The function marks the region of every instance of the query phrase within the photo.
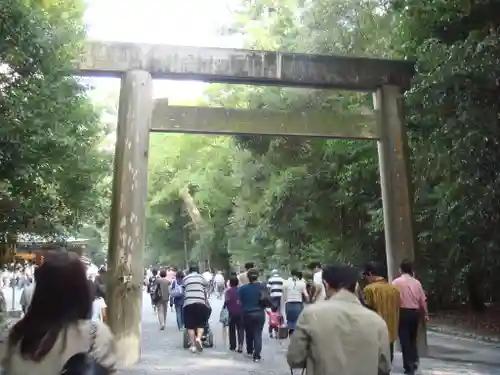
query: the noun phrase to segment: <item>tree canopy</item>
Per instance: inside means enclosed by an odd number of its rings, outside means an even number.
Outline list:
[[[467,302],[480,311],[486,300],[498,301],[500,234],[500,179],[495,167],[500,161],[499,135],[500,83],[499,10],[495,2],[388,0],[321,0],[310,2],[299,0],[243,0],[225,30],[244,34],[247,48],[408,59],[416,62],[416,73],[406,97],[407,128],[411,153],[418,274],[427,287],[431,304],[444,307]],[[195,260],[203,264],[225,269],[251,259],[264,268],[304,267],[309,261],[341,261],[359,265],[369,260],[384,260],[385,242],[376,145],[370,141],[304,139],[300,137],[153,135],[151,139],[147,245],[149,259],[180,265]],[[110,186],[110,156],[101,142],[112,129],[100,119],[101,112],[115,110],[91,105],[83,82],[71,76],[71,63],[84,37],[81,18],[84,7],[80,0],[0,0],[0,114],[0,232],[4,238],[19,233],[64,234],[78,229],[94,240],[96,249],[105,242]],[[240,108],[351,111],[363,113],[373,110],[371,94],[351,92],[213,84],[198,105]]]
[[[72,62],[85,36],[81,20],[84,8],[81,0],[45,1],[24,0],[0,0],[0,35],[2,42],[0,48],[0,165],[0,232],[3,237],[20,233],[65,235],[87,222],[96,222],[105,217],[107,202],[103,190],[102,177],[109,173],[109,156],[102,152],[99,147],[103,132],[98,112],[88,99],[85,86],[71,75]]]
[[[493,3],[481,0],[472,4],[456,0],[447,2],[404,0],[318,1],[286,0],[279,3],[259,0],[244,2],[226,31],[245,33],[247,48],[409,59],[416,61],[416,72],[411,89],[405,94],[413,187],[418,273],[428,288],[430,303],[444,307],[467,301],[480,310],[487,299],[498,300],[495,288],[499,272],[499,244],[500,180],[494,166],[499,163],[499,55],[498,14]],[[383,222],[376,145],[372,142],[274,137],[208,137],[188,135],[164,136],[153,135],[148,225],[148,252],[179,265],[190,259],[200,259],[217,267],[227,267],[228,262],[258,261],[263,268],[303,266],[310,261],[345,261],[358,265],[368,260],[384,260]],[[212,84],[205,94],[204,105],[244,108],[295,109],[309,108],[366,111],[372,108],[371,95],[360,93]],[[179,190],[187,188],[204,222],[202,227],[194,226]]]

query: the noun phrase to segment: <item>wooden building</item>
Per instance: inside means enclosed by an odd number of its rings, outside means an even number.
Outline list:
[[[69,251],[74,252],[81,256],[85,251],[88,245],[86,239],[74,239],[76,240],[56,241],[52,242],[44,241],[18,241],[15,248],[12,261],[34,261],[38,264],[43,263],[43,257],[47,252],[56,251]]]

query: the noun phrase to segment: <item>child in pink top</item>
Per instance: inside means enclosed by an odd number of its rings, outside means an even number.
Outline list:
[[[266,314],[268,315],[269,333],[270,338],[273,338],[273,335],[276,335],[276,339],[278,335],[278,328],[282,325],[283,319],[276,306],[273,306],[271,310],[266,310]]]

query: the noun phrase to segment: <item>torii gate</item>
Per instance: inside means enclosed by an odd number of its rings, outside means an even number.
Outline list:
[[[245,50],[106,42],[88,42],[75,71],[77,75],[92,76],[121,77],[121,81],[110,227],[109,254],[109,324],[115,334],[119,358],[124,365],[136,363],[140,359],[141,311],[145,211],[147,198],[147,181],[149,132],[174,132],[220,134],[264,134],[290,136],[294,135],[330,138],[347,138],[377,140],[379,157],[388,269],[390,278],[396,275],[399,264],[404,258],[413,260],[415,243],[412,219],[412,196],[408,166],[407,143],[402,110],[402,92],[409,87],[414,65],[409,62],[374,59]],[[259,110],[246,110],[168,106],[164,101],[153,102],[152,81],[156,79],[191,80],[237,84],[268,85],[374,92],[375,116],[314,111],[308,112],[271,112]]]

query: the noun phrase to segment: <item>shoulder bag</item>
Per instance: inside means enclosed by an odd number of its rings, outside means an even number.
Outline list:
[[[262,287],[260,291],[260,297],[259,302],[260,306],[264,309],[267,308],[271,308],[273,305],[269,292],[266,286],[262,284]]]

